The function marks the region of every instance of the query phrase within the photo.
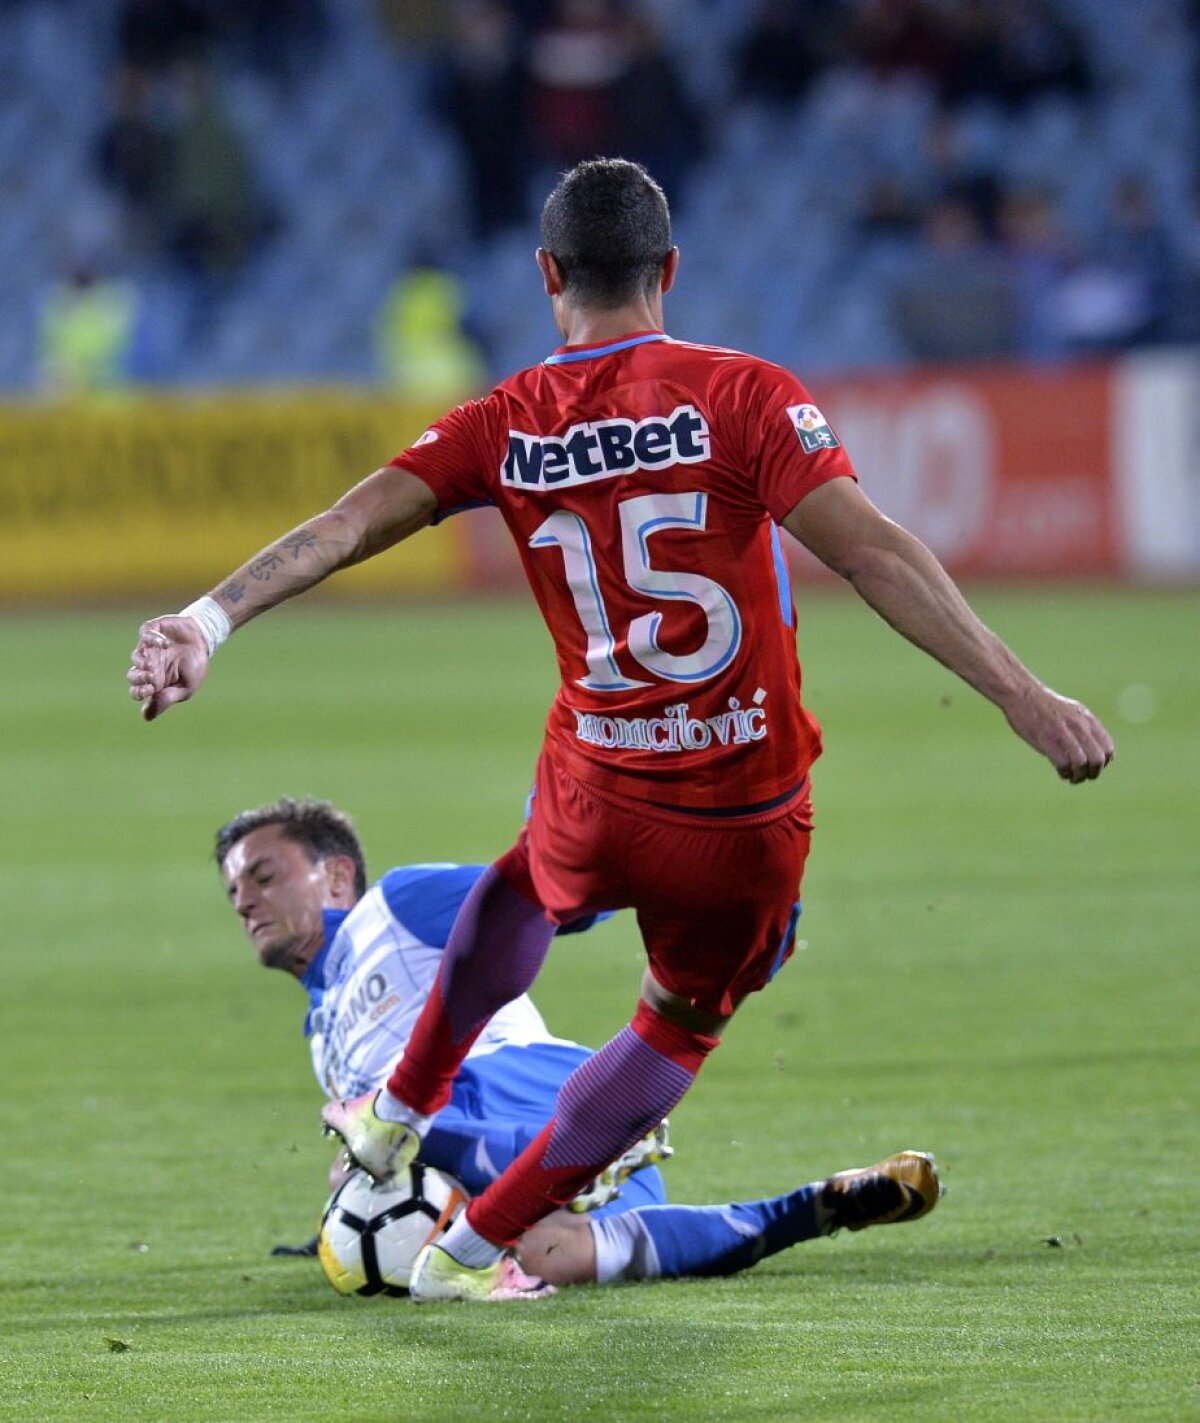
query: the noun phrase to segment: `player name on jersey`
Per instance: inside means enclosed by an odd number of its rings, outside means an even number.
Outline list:
[[[570,487],[639,470],[657,470],[673,465],[697,463],[711,458],[710,432],[706,420],[692,404],[678,406],[668,415],[638,419],[614,418],[572,425],[563,435],[532,435],[516,430],[509,430],[508,450],[501,468],[501,481],[508,486],[529,490]]]
[[[689,703],[683,702],[665,708],[662,717],[632,718],[573,710],[577,723],[575,733],[579,740],[604,749],[638,749],[662,753],[705,750],[716,741],[719,745],[743,744],[764,739],[768,734],[766,709],[758,704],[743,709],[738,698],[728,698],[728,710],[700,719],[691,717]],[[756,697],[756,703],[763,699],[761,691]]]

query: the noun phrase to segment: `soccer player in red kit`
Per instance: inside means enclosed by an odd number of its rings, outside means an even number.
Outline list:
[[[546,202],[538,260],[564,345],[549,358],[437,421],[415,444],[313,521],[285,536],[181,615],[144,624],[128,679],[148,718],[195,692],[213,650],[235,625],[442,517],[479,504],[497,505],[511,530],[555,646],[563,682],[548,719],[530,820],[513,847],[478,881],[455,923],[435,989],[384,1091],[326,1107],[323,1118],[365,1168],[385,1179],[412,1159],[463,1058],[492,1013],[531,985],[558,925],[603,908],[634,907],[649,958],[633,1020],[562,1085],[555,1114],[542,1133],[414,1268],[415,1298],[504,1298],[541,1292],[513,1268],[507,1247],[656,1126],[684,1095],[738,1003],[765,985],[790,954],[810,827],[808,769],[820,750],[820,729],[801,704],[793,606],[778,531],[781,524],[842,575],[890,623],[999,706],[1013,729],[1072,783],[1095,778],[1113,757],[1112,739],[1086,708],[1047,689],[979,622],[932,554],[865,499],[841,444],[804,387],[785,370],[738,352],[672,341],[663,330],[662,303],[678,264],[663,193],[637,164],[595,159],[567,173]],[[913,1219],[933,1208],[940,1189],[930,1157],[909,1151],[831,1182],[827,1207],[835,1224]]]

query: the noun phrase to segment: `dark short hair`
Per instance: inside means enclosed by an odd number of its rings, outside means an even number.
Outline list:
[[[653,289],[672,246],[669,206],[661,188],[641,165],[624,159],[597,158],[580,163],[563,175],[545,202],[541,222],[542,246],[555,258],[563,277],[565,293],[585,305],[611,309]]]
[[[215,860],[222,865],[234,845],[254,831],[271,826],[278,826],[286,837],[303,846],[315,862],[334,856],[347,856],[355,864],[355,890],[357,899],[364,895],[368,886],[365,860],[352,820],[329,802],[306,797],[298,800],[286,796],[271,804],[242,812],[217,830],[215,841]]]

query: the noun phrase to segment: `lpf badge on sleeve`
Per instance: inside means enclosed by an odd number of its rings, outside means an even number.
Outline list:
[[[840,442],[830,427],[821,411],[814,405],[806,403],[788,407],[787,412],[802,446],[805,452],[811,454],[823,449],[839,448]]]

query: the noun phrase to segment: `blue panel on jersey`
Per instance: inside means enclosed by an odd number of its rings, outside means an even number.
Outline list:
[[[305,1018],[304,1033],[306,1038],[311,1036],[314,1013],[322,1006],[326,988],[325,970],[330,948],[339,929],[350,911],[325,909],[323,913],[324,929],[324,941],[322,947],[303,973],[300,980],[309,997],[309,1011]]]
[[[432,947],[444,948],[462,903],[484,871],[485,866],[417,865],[389,870],[379,882],[391,913],[420,941]]]
[[[576,362],[603,356],[646,343],[669,340],[665,333],[647,333],[608,344],[574,351],[559,351],[544,360],[543,364],[552,365]]]
[[[776,975],[782,966],[794,941],[795,932],[802,912],[802,902],[798,900],[793,905],[786,930],[768,976],[768,983]]]
[[[782,618],[784,625],[790,628],[793,624],[793,604],[790,581],[790,575],[782,544],[780,529],[778,525],[772,524],[772,549]]]

